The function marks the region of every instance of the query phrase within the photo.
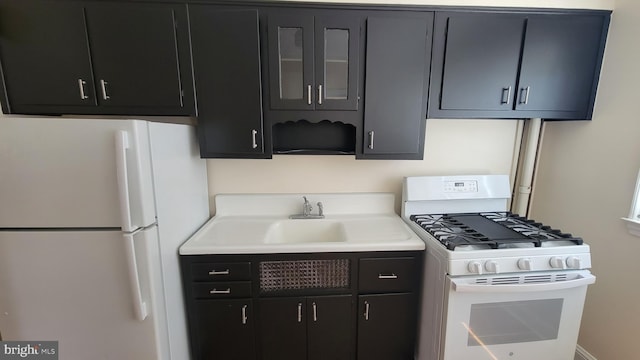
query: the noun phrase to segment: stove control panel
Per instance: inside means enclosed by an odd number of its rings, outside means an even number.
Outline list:
[[[538,255],[514,257],[498,257],[487,259],[452,259],[449,263],[449,275],[484,275],[510,273],[543,271],[556,270],[566,270],[589,269],[591,266],[590,253],[580,253],[579,254],[561,255]]]
[[[478,182],[475,180],[462,180],[458,181],[444,181],[444,193],[473,193],[478,192]]]

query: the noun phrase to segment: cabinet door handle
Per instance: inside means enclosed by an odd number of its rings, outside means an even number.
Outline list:
[[[530,86],[525,87],[527,88],[522,88],[520,92],[520,104],[528,104],[529,97],[530,91]]]
[[[302,303],[298,303],[297,312],[297,319],[298,323],[301,323],[302,321]]]
[[[368,148],[370,149],[374,149],[374,135],[375,135],[374,131],[369,131],[368,136],[369,134],[369,143]]]
[[[248,319],[247,314],[247,309],[248,305],[243,305],[242,310],[242,324],[245,325],[246,325]]]
[[[502,93],[502,95],[501,104],[505,104],[507,105],[510,103],[512,87],[510,86],[506,88],[503,88]],[[506,93],[506,99],[505,96],[505,91]]]
[[[369,316],[370,304],[366,301],[364,302],[365,308],[364,317],[367,322],[369,320]]]
[[[312,303],[313,313],[313,321],[316,322],[317,322],[317,307],[315,302]]]
[[[307,87],[307,101],[308,105],[311,105],[312,103],[312,85],[309,84]]]
[[[103,95],[103,100],[107,100],[110,99],[110,96],[108,95],[106,86],[108,85],[108,81],[107,83],[106,81],[101,79],[100,81],[102,93]]]
[[[80,96],[82,100],[88,99],[88,97],[85,92],[85,89],[86,81],[82,80],[83,79],[78,79],[79,88],[80,94]]]
[[[214,288],[208,292],[211,294],[231,294],[231,290],[232,289],[228,288],[224,290],[218,290]]]
[[[253,129],[252,130],[252,148],[255,149],[258,147],[256,136],[257,134],[257,130]]]
[[[322,85],[318,85],[318,104],[321,105],[322,105]]]
[[[378,279],[398,279],[398,276],[396,274],[392,273],[388,275],[384,274],[380,274],[378,275]]]
[[[230,274],[230,270],[228,269],[220,271],[218,270],[212,270],[208,272],[208,274],[213,276],[218,275],[228,275]]]

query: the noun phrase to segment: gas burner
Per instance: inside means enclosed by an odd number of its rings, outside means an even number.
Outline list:
[[[474,249],[478,248],[492,249],[528,246],[533,247],[541,247],[543,242],[558,241],[557,245],[575,244],[579,245],[583,243],[582,239],[551,228],[542,224],[508,212],[485,212],[483,213],[436,214],[412,215],[410,219],[419,225],[450,250],[454,250],[457,246],[473,246]]]

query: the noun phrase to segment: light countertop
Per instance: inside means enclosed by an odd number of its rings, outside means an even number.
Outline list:
[[[205,224],[186,242],[179,249],[180,255],[271,253],[350,252],[373,251],[409,251],[424,250],[425,244],[404,222],[394,211],[394,195],[386,193],[347,193],[337,194],[222,194],[215,197],[217,214]],[[290,215],[302,213],[303,196],[307,196],[313,207],[312,214],[317,214],[318,210],[317,202],[323,202],[325,219],[289,219]]]

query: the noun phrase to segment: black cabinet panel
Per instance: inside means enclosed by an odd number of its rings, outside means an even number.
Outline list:
[[[360,29],[360,18],[352,15],[342,16],[334,12],[329,15],[315,17],[315,81],[317,94],[316,109],[321,110],[356,110],[358,106],[358,60]]]
[[[311,297],[306,300],[307,310],[307,320],[308,326],[307,330],[308,340],[307,360],[349,360],[354,358],[353,349],[353,330],[351,326],[351,321],[353,312],[352,299],[352,295],[343,295],[339,296],[331,296]]]
[[[515,91],[525,20],[524,16],[505,14],[454,14],[438,13],[436,17],[439,28],[441,22],[446,21],[444,29],[446,38],[444,64],[443,70],[440,109],[469,110],[512,110],[512,95]]]
[[[71,106],[96,105],[83,6],[78,3],[58,3],[34,1],[1,1],[0,6],[0,44],[5,85],[11,108],[3,107],[4,112],[29,112],[30,107],[61,105]]]
[[[254,313],[251,299],[239,299],[235,300],[194,300],[195,314],[194,319],[196,323],[196,333],[191,336],[197,336],[199,346],[196,350],[200,354],[194,354],[194,358],[206,360],[213,359],[238,360],[256,360],[256,350],[254,338]]]
[[[357,355],[357,360],[414,360],[417,319],[416,313],[411,309],[415,309],[416,299],[415,294],[401,293],[399,294],[364,295],[359,296]]]
[[[527,22],[527,31],[523,51],[516,110],[546,110],[576,112],[584,113],[585,118],[591,97],[595,75],[600,64],[599,55],[604,18],[600,16],[541,16],[530,16]]]
[[[178,59],[177,38],[174,10],[167,6],[151,6],[140,4],[93,3],[87,6],[87,22],[91,43],[91,50],[95,73],[99,104],[103,106],[137,107],[182,107],[180,72]]]
[[[193,61],[198,112],[198,127],[201,155],[205,157],[270,157],[270,151],[265,144],[265,137],[263,129],[260,69],[260,48],[258,22],[258,14],[256,10],[227,10],[205,5],[194,5],[189,7]]]
[[[416,258],[411,257],[405,258],[377,258],[361,259],[359,263],[359,274],[358,287],[360,293],[406,292],[411,292],[414,288],[419,275],[418,263]]]
[[[391,15],[386,17],[376,16],[367,18],[366,78],[365,89],[364,128],[362,157],[372,157],[380,156],[389,158],[422,159],[423,155],[427,94],[427,86],[430,58],[431,33],[433,13],[425,13],[418,16],[405,16]]]
[[[62,1],[30,1],[2,0],[0,4],[1,27],[0,42],[4,78],[8,100],[3,102],[5,112],[31,114],[92,114],[137,115],[188,115],[193,113],[193,103],[185,7],[177,5]]]
[[[286,14],[270,14],[267,21],[268,27],[269,75],[270,103],[272,109],[292,109],[313,110],[317,95],[314,85],[314,65],[313,61],[314,39],[314,18],[311,14],[290,13]]]
[[[305,298],[263,298],[259,300],[260,322],[260,332],[261,346],[260,351],[262,355],[262,360],[297,360],[306,359],[307,353],[307,315],[306,302]]]
[[[436,14],[428,116],[438,118],[527,118],[538,117],[548,119],[591,119],[608,26],[610,13],[602,12],[541,14],[527,13],[443,12]]]
[[[275,110],[358,110],[358,99],[360,22],[361,18],[359,13],[346,11],[320,11],[280,9],[274,9],[269,13],[267,21],[269,68],[269,87],[270,109]],[[305,113],[299,113],[298,119],[306,119]]]

